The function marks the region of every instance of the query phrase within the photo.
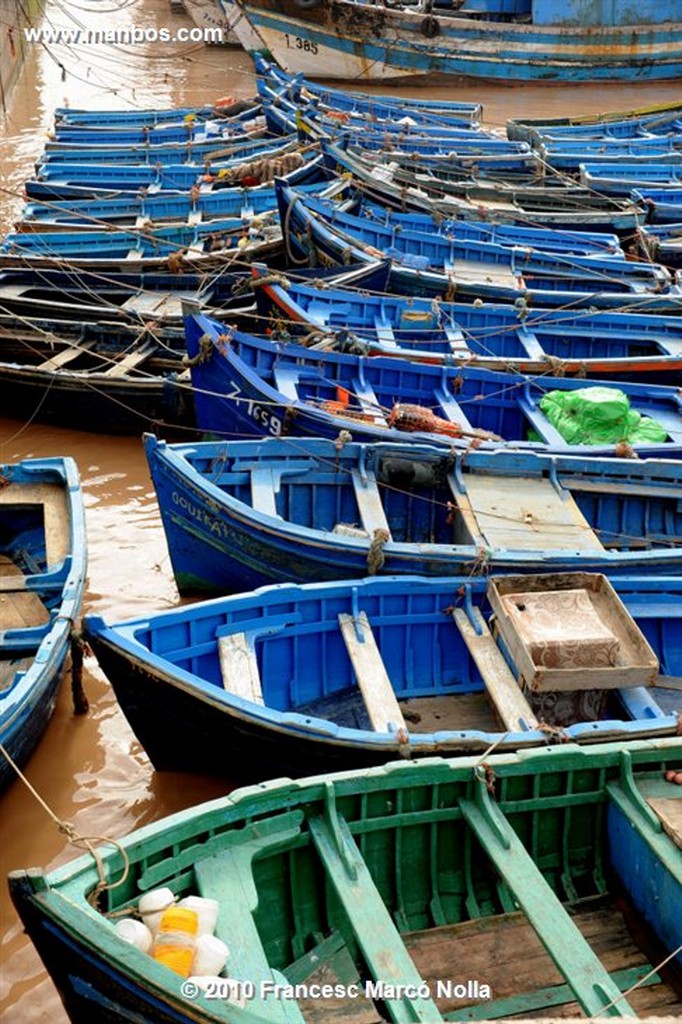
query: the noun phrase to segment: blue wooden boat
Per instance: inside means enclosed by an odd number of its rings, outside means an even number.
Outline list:
[[[83,501],[77,469],[72,458],[27,459],[0,467],[3,485],[0,495],[0,521],[2,525],[0,545],[0,617],[2,682],[0,686],[0,743],[16,763],[24,765],[36,745],[53,712],[70,645],[71,631],[79,614],[85,583],[87,559]],[[5,757],[0,757],[0,787],[5,787],[16,777]]]
[[[580,180],[586,186],[605,195],[628,196],[635,190],[650,186],[679,188],[682,181],[682,168],[678,163],[653,161],[638,163],[627,162],[619,163],[592,163],[587,161],[579,166]]]
[[[470,301],[474,299],[513,303],[523,297],[532,306],[617,308],[628,311],[678,313],[680,309],[680,286],[672,283],[671,273],[660,265],[627,263],[610,259],[566,257],[529,251],[523,247],[505,250],[486,243],[470,243],[459,248],[455,243],[429,233],[394,232],[363,220],[354,224],[349,215],[335,211],[333,217],[322,207],[313,207],[293,190],[277,183],[281,221],[284,226],[284,239],[290,263],[300,265],[319,262],[326,266],[331,263],[374,261],[379,255],[390,256],[393,262],[390,289],[398,293]],[[460,258],[466,252],[469,259]]]
[[[511,180],[540,178],[544,168],[536,153],[523,144],[496,140],[478,139],[469,143],[462,139],[442,137],[399,136],[394,139],[380,131],[358,131],[351,141],[366,153],[400,163],[411,162],[419,171],[423,167],[436,167],[456,176],[504,177]]]
[[[262,131],[261,136],[235,137],[223,140],[219,139],[201,143],[183,145],[179,143],[151,146],[133,146],[124,144],[117,146],[71,144],[57,143],[51,147],[46,146],[40,159],[39,168],[76,163],[143,166],[190,164],[223,162],[236,155],[242,160],[255,159],[271,150],[276,145],[295,142],[295,136],[287,135],[275,140],[270,132]]]
[[[631,195],[633,200],[644,207],[647,211],[647,223],[677,223],[682,221],[682,187],[662,187],[660,188],[646,188],[634,189]]]
[[[385,132],[389,137],[427,135],[445,135],[449,138],[467,140],[500,140],[500,136],[484,128],[478,123],[452,116],[405,110],[397,103],[391,105],[388,97],[378,97],[374,113],[354,108],[352,104],[329,106],[305,90],[295,90],[298,99],[292,98],[292,89],[259,80],[258,85],[264,104],[264,116],[270,130],[277,134],[302,131],[308,138],[353,134],[363,130]]]
[[[148,129],[158,125],[182,126],[186,129],[188,124],[221,118],[228,119],[245,115],[250,116],[259,109],[259,103],[255,100],[238,100],[233,104],[219,108],[209,104],[198,107],[170,107],[146,109],[118,110],[95,110],[87,108],[56,107],[54,113],[55,126],[61,128],[72,127],[105,131],[122,127]]]
[[[292,438],[171,445],[146,435],[146,448],[178,590],[235,592],[269,583],[327,581],[371,575],[471,575],[586,571],[620,575],[676,575],[682,563],[680,493],[682,462],[669,460],[594,459],[515,452],[447,451],[437,447]]]
[[[678,822],[681,789],[664,778],[681,764],[679,739],[577,747],[572,744],[535,752],[492,754],[483,768],[476,757],[393,764],[369,770],[262,783],[153,823],[98,851],[101,874],[90,854],[48,873],[37,869],[12,871],[9,890],[18,913],[75,1024],[107,1015],[118,1024],[320,1024],[333,1018],[427,1022],[475,1019],[518,1019],[530,1005],[538,1013],[639,1018],[680,1013],[676,975],[656,967],[682,943],[678,909],[682,891]],[[120,917],[137,915],[141,896],[166,887],[177,898],[199,895],[219,903],[215,934],[230,948],[229,967],[221,977],[199,984],[178,974],[124,940],[114,927]]]
[[[504,247],[524,246],[548,253],[583,256],[613,257],[625,260],[625,254],[617,234],[611,232],[571,231],[536,225],[491,223],[486,220],[463,220],[459,218],[447,218],[435,210],[430,212],[406,211],[391,208],[366,196],[362,188],[351,187],[343,196],[343,205],[334,204],[328,200],[320,200],[313,190],[309,190],[310,209],[322,212],[325,216],[336,214],[349,214],[387,229],[391,232],[391,237],[406,232],[430,233],[441,237],[464,242],[473,241],[491,242]]]
[[[179,163],[160,166],[77,163],[39,164],[36,169],[36,177],[25,182],[25,191],[28,199],[49,199],[63,197],[85,198],[91,194],[97,198],[103,192],[131,192],[144,188],[156,191],[188,191],[195,185],[201,186],[202,182],[222,181],[224,187],[237,185],[242,179],[232,173],[241,169],[244,161],[236,155],[224,161],[218,161],[207,167],[201,163]],[[258,159],[276,160],[296,152],[291,143],[279,145],[275,142],[269,151],[260,151]],[[279,173],[293,169],[282,165]]]
[[[512,4],[497,0],[485,5],[469,0],[456,10],[437,3],[426,9],[409,3],[396,4],[376,18],[374,11],[353,0],[334,0],[327,8],[314,3],[304,9],[292,0],[236,0],[273,59],[290,74],[318,75],[321,67],[328,78],[367,81],[441,74],[506,81],[571,82],[644,79],[675,79],[682,71],[682,8],[675,2],[664,10],[649,2],[635,8],[624,0],[610,5],[573,1],[561,4],[548,0],[520,0]],[[300,47],[292,41],[300,38]]]
[[[117,142],[114,136],[107,142],[108,133],[94,132],[85,134],[77,133],[66,139],[48,138],[44,146],[43,153],[45,157],[51,157],[57,154],[72,152],[78,153],[86,151],[94,154],[107,152],[118,155],[126,152],[131,155],[141,154],[140,160],[144,162],[146,154],[176,152],[182,158],[183,152],[191,159],[191,153],[218,150],[222,151],[237,147],[247,149],[253,146],[257,148],[263,145],[269,132],[264,114],[254,121],[248,131],[219,131],[214,134],[188,132],[182,141],[155,141],[139,143]]]
[[[635,380],[658,378],[660,383],[672,383],[682,369],[682,322],[679,318],[600,311],[521,310],[515,306],[437,302],[428,299],[374,294],[330,285],[324,288],[302,281],[273,279],[264,266],[253,267],[261,333],[266,327],[271,340],[302,339],[302,343],[316,350],[335,350],[408,359],[428,363],[475,366],[506,372]]]
[[[641,137],[650,134],[663,134],[669,131],[678,131],[682,126],[682,105],[665,103],[656,104],[627,111],[620,110],[606,113],[571,115],[552,118],[514,118],[507,121],[506,131],[508,138],[531,142],[542,137],[611,138]]]
[[[210,182],[182,193],[164,192],[150,195],[149,191],[127,193],[109,198],[66,199],[24,204],[19,227],[20,231],[35,230],[55,230],[62,227],[93,228],[102,223],[126,227],[146,223],[161,225],[176,222],[199,224],[226,217],[250,218],[277,206],[273,184],[265,184],[249,187],[242,186],[213,189]],[[283,176],[290,183],[305,190],[307,183],[317,182],[324,177],[321,157],[307,161]]]
[[[356,440],[406,441],[406,431],[413,440],[468,447],[472,442],[481,447],[602,456],[613,455],[627,438],[620,418],[615,424],[612,442],[569,444],[540,406],[547,393],[580,395],[587,385],[580,379],[502,373],[473,366],[438,366],[398,360],[310,350],[301,345],[277,343],[239,332],[203,315],[191,315],[185,324],[199,428],[215,436],[232,438],[257,434],[338,437],[340,431],[350,431]],[[624,383],[620,388],[635,414],[656,422],[653,435],[659,440],[633,442],[633,449],[641,456],[671,458],[682,457],[682,397],[678,388]]]
[[[475,103],[452,99],[432,99],[419,96],[392,98],[390,94],[363,93],[356,90],[334,88],[297,75],[292,77],[278,65],[268,61],[258,52],[253,58],[259,78],[257,84],[261,96],[264,79],[269,85],[284,87],[296,103],[313,101],[338,111],[368,114],[377,119],[403,117],[406,113],[410,118],[445,117],[451,122],[460,121],[467,124],[479,123],[482,118],[482,105]]]
[[[51,267],[58,270],[65,262],[71,266],[132,272],[163,271],[177,272],[182,269],[209,270],[238,259],[246,260],[262,252],[277,253],[282,247],[282,234],[278,219],[278,196],[270,191],[270,208],[266,195],[260,212],[251,211],[250,215],[219,218],[203,223],[172,224],[161,227],[153,223],[136,223],[134,227],[99,230],[81,228],[34,232],[10,231],[0,243],[0,267]],[[346,189],[346,182],[322,180],[303,187],[305,195],[310,190],[331,196]],[[294,164],[304,177],[317,177],[318,167],[305,166],[300,157]]]
[[[545,179],[543,185],[522,186],[503,181],[471,179],[456,181],[439,178],[436,173],[418,173],[391,163],[378,168],[376,162],[364,160],[357,148],[322,140],[320,145],[328,166],[334,173],[349,173],[360,184],[365,195],[390,208],[432,212],[444,217],[502,223],[535,224],[568,231],[600,230],[625,232],[634,230],[646,218],[646,208],[629,200],[602,196],[582,186],[550,177]]]
[[[500,137],[470,117],[474,107],[460,115],[419,101],[413,106],[403,106],[401,100],[378,94],[374,102],[356,101],[357,93],[326,89],[326,99],[312,91],[300,76],[291,79],[280,71],[276,74],[258,75],[257,88],[263,104],[263,114],[268,125],[278,133],[298,130],[302,127],[306,135],[355,131],[363,125],[369,130],[409,136],[413,134],[446,134],[453,137],[500,141]],[[262,63],[259,55],[254,56],[258,68]]]
[[[588,743],[676,734],[682,691],[674,688],[682,667],[674,636],[682,627],[682,592],[679,580],[615,580],[615,593],[604,576],[577,573],[558,576],[426,579],[399,577],[305,585],[282,584],[249,594],[206,601],[109,625],[98,615],[84,618],[83,631],[134,732],[157,770],[190,771],[236,778],[253,778],[253,766],[267,762],[270,774],[292,776],[377,765],[393,757],[440,756],[545,745],[558,740]],[[614,608],[610,623],[618,648],[618,664],[605,670],[562,668],[532,691],[513,658],[491,632],[494,612],[487,591],[498,609],[514,601],[563,613],[562,635],[577,634],[575,607],[602,624]]]
[[[319,219],[358,247],[378,251],[417,269],[445,269],[464,277],[485,274],[488,264],[511,276],[520,275],[541,283],[547,277],[551,283],[559,278],[565,289],[586,290],[590,282],[594,290],[659,290],[670,283],[670,274],[659,266],[629,262],[607,249],[606,257],[594,252],[584,255],[572,251],[570,242],[562,244],[563,238],[555,233],[553,247],[543,248],[545,236],[541,235],[534,245],[527,244],[529,236],[515,238],[515,228],[499,235],[490,227],[486,241],[484,229],[477,233],[451,219],[438,226],[416,219],[417,215],[407,215],[404,221],[381,210],[361,204],[357,212],[348,212],[343,205],[318,200],[312,195],[300,196],[290,187],[278,183],[282,223],[286,213],[299,199],[309,214]]]
[[[655,161],[674,166],[682,161],[682,130],[674,135],[654,136],[648,138],[596,140],[579,139],[559,140],[545,140],[537,146],[537,151],[545,163],[554,170],[565,172],[576,172],[581,164],[622,163],[647,171],[650,163]]]
[[[110,120],[112,112],[89,112],[95,116],[95,122],[74,124],[59,117],[59,107],[55,113],[55,124],[52,136],[56,141],[116,145],[146,145],[184,143],[191,139],[199,141],[205,138],[218,137],[223,133],[248,136],[249,132],[258,129],[262,112],[261,104],[254,97],[241,112],[232,117],[217,117],[215,113],[205,118],[195,118],[190,115],[177,116],[173,110],[166,111],[166,121],[156,123],[139,116],[127,122]]]
[[[375,134],[358,132],[356,137],[351,136],[349,142],[365,160],[391,163],[417,173],[433,173],[447,181],[457,181],[477,179],[532,185],[541,183],[546,171],[545,166],[534,151],[514,153],[486,154],[458,154],[455,145],[431,144],[408,139],[399,145],[391,143],[383,133]]]
[[[24,237],[28,232],[65,230],[80,231],[108,228],[135,228],[146,231],[169,227],[188,230],[198,227],[221,230],[232,224],[248,225],[255,217],[268,216],[278,205],[273,185],[266,184],[250,188],[225,188],[203,197],[192,193],[185,196],[161,193],[156,196],[139,195],[109,200],[84,200],[26,204],[21,220],[16,223],[13,237],[24,243]],[[319,162],[298,167],[289,177],[301,182],[296,186],[305,194],[315,195],[330,182]]]
[[[58,269],[65,264],[70,267],[129,272],[178,272],[183,269],[201,271],[224,267],[236,259],[247,260],[255,255],[266,259],[265,254],[276,254],[282,247],[282,236],[278,221],[277,210],[273,209],[244,222],[241,217],[218,219],[206,224],[161,227],[141,226],[134,229],[100,230],[70,230],[35,232],[9,232],[0,243],[0,267],[35,268],[44,267]]]
[[[422,162],[432,157],[436,160],[444,157],[452,167],[478,168],[480,174],[496,173],[503,170],[512,175],[529,174],[536,176],[542,174],[543,168],[527,143],[507,140],[480,127],[464,126],[456,122],[454,127],[447,120],[425,119],[421,114],[415,121],[396,107],[391,119],[378,119],[372,115],[321,109],[317,104],[301,106],[285,99],[275,90],[266,90],[263,95],[268,97],[265,114],[268,125],[275,134],[287,136],[298,130],[309,142],[317,138],[337,138],[340,134],[351,143],[373,151],[380,151]]]
[[[45,145],[45,152],[58,151],[71,148],[99,149],[128,147],[132,150],[144,150],[157,151],[165,147],[188,148],[210,146],[220,148],[224,145],[239,144],[244,145],[250,140],[262,138],[267,129],[263,108],[251,109],[246,120],[214,119],[204,122],[192,121],[156,129],[150,132],[142,129],[120,127],[116,129],[88,128],[84,126],[70,127],[58,122],[54,132],[50,134]]]

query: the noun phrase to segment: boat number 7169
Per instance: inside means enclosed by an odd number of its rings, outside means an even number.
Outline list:
[[[284,34],[286,44],[288,48],[294,48],[308,52],[314,55],[318,54],[318,45],[310,40],[296,36],[292,36],[288,34]]]

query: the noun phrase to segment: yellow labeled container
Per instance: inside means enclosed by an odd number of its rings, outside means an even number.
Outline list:
[[[196,950],[196,937],[198,929],[198,914],[190,909],[173,906],[163,912],[155,940],[152,954],[155,960],[184,977],[188,977],[191,972]]]

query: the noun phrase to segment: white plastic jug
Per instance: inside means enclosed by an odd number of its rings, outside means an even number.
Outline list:
[[[205,976],[218,976],[225,966],[229,955],[228,947],[222,940],[212,935],[205,934],[197,937],[194,963],[192,969],[194,975]]]
[[[144,953],[148,953],[152,944],[152,934],[148,927],[141,921],[131,918],[124,918],[115,923],[115,930],[120,937],[131,944]]]
[[[154,935],[158,929],[161,918],[165,910],[174,905],[175,901],[175,896],[170,888],[159,888],[143,895],[139,900],[138,909],[143,921]]]

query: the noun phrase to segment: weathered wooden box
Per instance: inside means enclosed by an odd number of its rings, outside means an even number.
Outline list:
[[[537,692],[585,690],[653,685],[659,672],[658,660],[646,639],[629,614],[608,579],[602,574],[569,573],[532,576],[493,577],[488,584],[488,598],[496,617],[497,630],[508,649],[523,683],[529,690]]]

